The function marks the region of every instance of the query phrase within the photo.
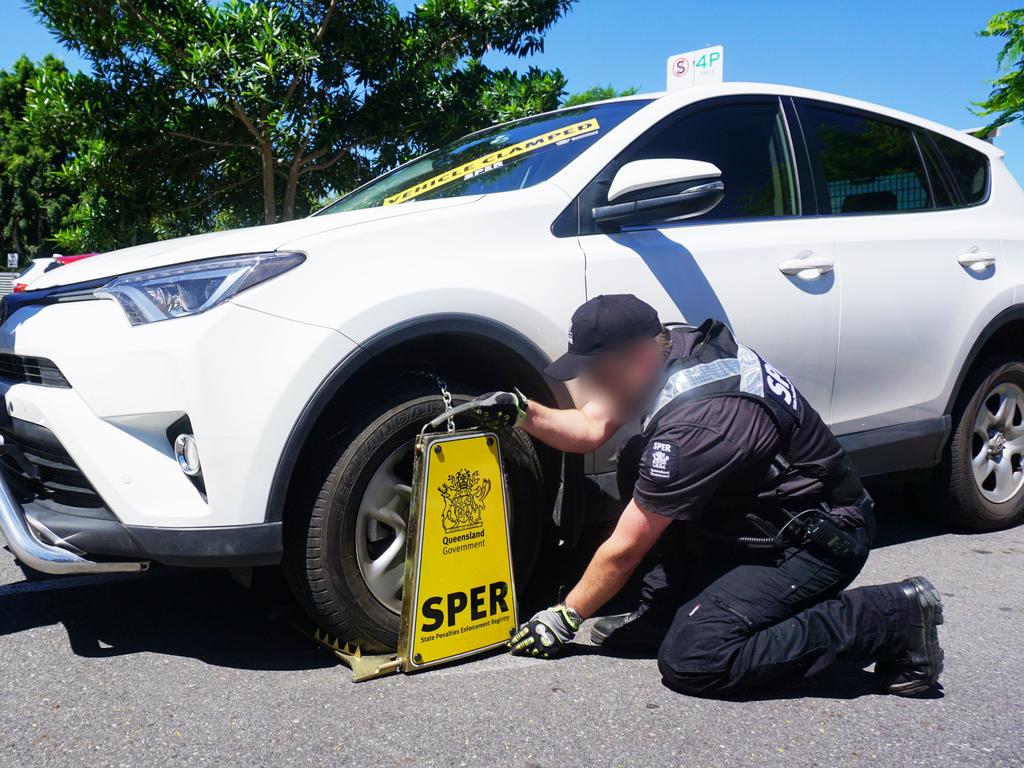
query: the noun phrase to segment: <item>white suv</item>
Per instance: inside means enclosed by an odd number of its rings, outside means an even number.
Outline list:
[[[440,381],[459,399],[480,391],[517,386],[539,401],[569,405],[571,394],[540,372],[565,346],[565,330],[573,308],[595,294],[631,292],[654,304],[668,323],[722,318],[748,343],[790,375],[843,441],[863,474],[932,468],[946,508],[960,525],[986,529],[1017,522],[1024,504],[1024,196],[994,147],[941,125],[849,99],[787,87],[729,84],[657,96],[640,96],[554,112],[479,132],[386,174],[306,220],[169,241],[108,253],[45,275],[24,294],[6,297],[0,331],[0,390],[4,401],[0,524],[14,553],[29,567],[52,572],[142,568],[146,562],[234,566],[284,563],[297,595],[317,622],[343,637],[376,646],[393,645],[398,624],[413,434],[441,409]],[[561,457],[514,432],[504,446],[514,504],[514,540],[521,579],[530,571],[545,527],[572,542],[594,487],[613,488],[613,456]]]

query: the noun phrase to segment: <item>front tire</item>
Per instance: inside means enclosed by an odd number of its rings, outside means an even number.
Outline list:
[[[1008,356],[996,356],[980,363],[965,383],[961,399],[953,413],[953,433],[949,443],[943,474],[946,513],[952,522],[965,528],[984,531],[1004,528],[1020,522],[1024,513],[1024,361]]]
[[[443,404],[435,384],[425,377],[412,377],[381,397],[376,406],[365,408],[369,415],[346,431],[346,444],[327,450],[323,470],[307,498],[313,499],[306,515],[293,525],[286,543],[285,569],[294,593],[312,619],[331,634],[369,650],[391,650],[397,647],[405,556],[405,534],[411,488],[413,442],[422,425],[443,411]],[[544,496],[540,461],[530,439],[519,430],[508,430],[499,435],[509,498],[516,583],[522,587],[531,572],[539,550],[543,525]],[[452,396],[455,403],[470,399],[466,394]]]

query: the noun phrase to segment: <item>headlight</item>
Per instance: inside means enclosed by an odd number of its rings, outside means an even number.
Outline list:
[[[120,276],[95,291],[95,297],[114,299],[120,304],[132,326],[201,313],[214,307],[240,292],[298,266],[306,259],[302,253],[272,252],[220,258],[172,266]]]

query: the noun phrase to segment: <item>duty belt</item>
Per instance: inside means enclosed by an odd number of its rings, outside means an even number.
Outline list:
[[[737,543],[752,549],[782,549],[792,546],[804,546],[813,545],[826,550],[840,559],[845,559],[855,554],[861,547],[849,531],[840,526],[831,515],[832,507],[825,501],[816,506],[794,513],[781,506],[778,510],[789,519],[779,528],[756,514],[747,515],[747,520],[767,535],[761,536],[742,536],[735,539]],[[873,511],[874,503],[866,490],[851,506],[857,507],[862,514],[868,541],[873,539],[875,525]]]

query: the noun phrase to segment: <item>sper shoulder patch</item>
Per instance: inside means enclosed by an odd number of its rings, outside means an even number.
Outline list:
[[[671,479],[676,476],[678,469],[678,445],[663,440],[653,439],[648,443],[645,459],[647,473],[652,479],[663,480]]]

